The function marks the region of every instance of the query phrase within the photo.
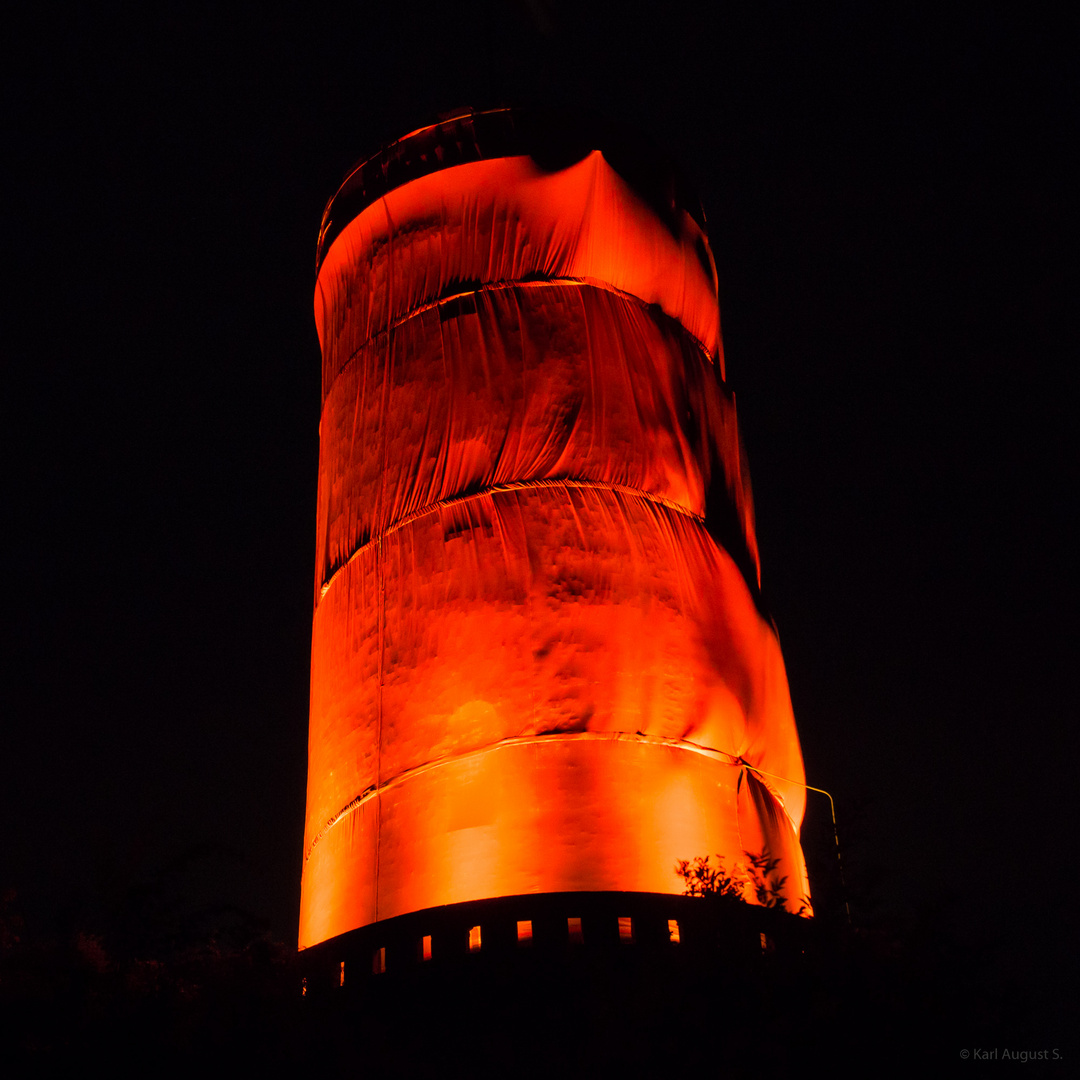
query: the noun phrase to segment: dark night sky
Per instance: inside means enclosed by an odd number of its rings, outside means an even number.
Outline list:
[[[1,885],[16,887],[29,925],[83,925],[106,917],[138,882],[168,880],[189,907],[233,903],[295,940],[303,824],[320,367],[312,310],[314,244],[322,207],[354,160],[453,107],[523,101],[580,104],[638,128],[682,161],[703,198],[717,262],[729,381],[737,393],[756,495],[765,594],[783,643],[810,782],[834,792],[865,869],[879,868],[886,905],[898,913],[942,912],[1046,988],[1077,949],[1072,791],[1077,773],[1073,553],[1075,354],[1066,290],[1066,146],[1074,139],[1072,26],[982,3],[954,10],[849,3],[770,12],[720,3],[615,7],[546,0],[469,7],[355,4],[287,16],[252,6],[43,8],[9,23],[5,86],[5,541]]]

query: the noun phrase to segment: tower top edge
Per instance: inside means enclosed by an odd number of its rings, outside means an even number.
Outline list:
[[[522,107],[504,106],[485,110],[465,109],[452,112],[391,142],[353,166],[326,205],[321,220],[316,253],[316,276],[333,241],[355,218],[389,192],[419,178],[461,164],[517,156],[529,156],[542,171],[560,171],[599,149],[609,164],[663,220],[684,211],[706,232],[705,217],[700,200],[679,165],[641,134],[584,110],[534,106]]]

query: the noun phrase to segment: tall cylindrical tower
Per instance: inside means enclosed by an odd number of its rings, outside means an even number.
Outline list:
[[[302,948],[380,920],[440,905],[518,894],[572,891],[681,892],[675,860],[717,852],[733,863],[749,850],[778,858],[789,908],[808,898],[798,834],[804,803],[802,763],[778,641],[758,602],[758,569],[749,486],[721,351],[715,271],[699,206],[664,162],[617,136],[524,110],[466,114],[415,132],[354,169],[327,207],[320,232],[315,307],[323,370],[308,782],[300,934]]]

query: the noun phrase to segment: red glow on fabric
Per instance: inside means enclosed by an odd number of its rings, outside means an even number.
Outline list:
[[[715,282],[699,252],[703,234],[687,215],[681,237],[658,220],[597,152],[565,170],[544,174],[526,157],[458,165],[404,184],[365,209],[333,242],[320,269],[314,306],[324,360],[307,807],[300,932],[302,948],[366,924],[427,907],[504,895],[585,890],[680,892],[675,860],[715,852],[735,862],[747,849],[780,858],[792,910],[809,897],[798,833],[804,806],[803,767],[779,645],[735,562],[706,529],[706,496],[727,499],[756,570],[753,512],[732,397],[722,382]],[[742,764],[788,779],[761,781]]]

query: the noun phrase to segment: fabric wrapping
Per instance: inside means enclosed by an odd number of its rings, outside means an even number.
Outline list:
[[[441,171],[396,188],[356,218],[335,241],[322,264],[316,286],[316,322],[323,354],[324,394],[355,350],[419,306],[476,284],[570,278],[625,292],[659,308],[682,324],[722,366],[715,272],[702,232],[688,214],[682,213],[677,236],[650,211],[596,152],[566,170],[545,173],[526,156],[477,162]]]
[[[358,548],[410,514],[461,493],[501,484],[559,478],[589,480],[645,491],[698,517],[705,515],[707,490],[714,480],[738,514],[743,540],[757,566],[752,511],[732,398],[703,352],[676,322],[632,299],[589,286],[540,284],[478,291],[424,310],[359,349],[335,381],[324,402],[319,490],[317,587],[321,587]]]
[[[320,270],[315,305],[324,361],[307,800],[300,947],[412,910],[493,896],[572,889],[679,892],[675,860],[719,852],[731,865],[750,849],[780,860],[787,906],[796,911],[809,900],[798,832],[804,806],[803,769],[779,643],[753,598],[758,574],[752,507],[732,396],[721,379],[715,288],[700,252],[657,220],[597,153],[559,173],[541,174],[527,157],[456,166],[406,184],[369,206],[332,243]],[[746,561],[738,563],[709,530],[717,505],[729,511]],[[752,777],[745,763],[782,780]]]

